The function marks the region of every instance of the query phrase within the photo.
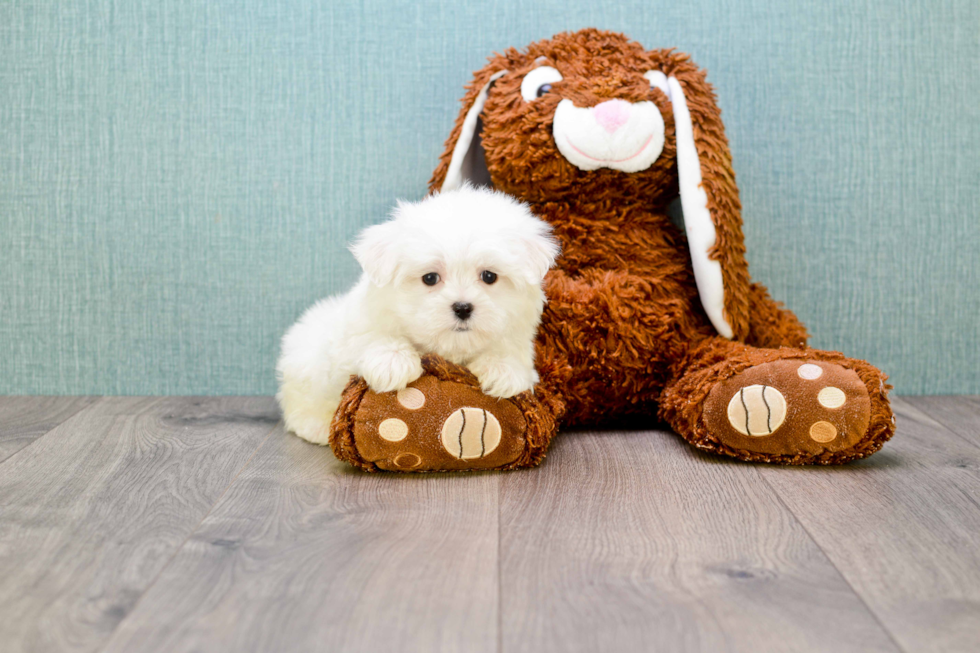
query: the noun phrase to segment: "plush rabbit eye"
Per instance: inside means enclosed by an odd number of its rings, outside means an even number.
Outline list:
[[[430,272],[422,276],[422,280],[425,285],[430,286],[434,286],[439,282],[440,278],[439,274],[434,272]]]
[[[541,66],[529,72],[524,78],[521,85],[521,93],[524,100],[530,102],[551,91],[552,85],[563,80],[561,73],[555,68],[548,66]]]
[[[498,275],[493,272],[488,270],[484,270],[481,274],[481,278],[484,283],[491,285],[497,281]]]

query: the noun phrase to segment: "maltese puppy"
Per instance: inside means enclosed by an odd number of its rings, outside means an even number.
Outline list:
[[[504,399],[532,389],[538,379],[534,364],[534,340],[545,300],[541,282],[560,252],[547,223],[533,216],[527,206],[502,193],[468,187],[432,195],[416,203],[398,203],[390,221],[365,229],[351,249],[364,274],[350,292],[325,299],[312,306],[284,336],[277,370],[280,386],[277,396],[288,429],[312,443],[327,444],[331,420],[351,375],[361,376],[375,393],[402,389],[422,375],[421,354],[434,353],[475,373],[485,394]]]

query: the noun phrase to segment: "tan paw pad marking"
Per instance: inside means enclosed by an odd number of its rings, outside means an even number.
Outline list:
[[[472,407],[463,407],[452,413],[443,425],[441,441],[446,451],[456,458],[466,460],[482,458],[496,449],[501,439],[501,427],[496,417],[484,409]]]
[[[817,398],[819,403],[824,407],[830,409],[837,409],[844,405],[846,399],[846,395],[841,389],[832,386],[828,386],[819,391]]]
[[[407,437],[409,429],[407,424],[402,420],[395,418],[391,418],[383,420],[378,427],[378,432],[380,437],[388,441],[395,442],[401,441]]]
[[[811,439],[820,443],[828,443],[835,439],[837,435],[837,428],[832,424],[825,421],[818,421],[811,426],[809,432]]]
[[[404,469],[413,469],[421,464],[421,459],[417,454],[404,452],[399,454],[394,458],[393,462],[395,466]]]
[[[423,407],[425,403],[425,395],[419,390],[415,388],[405,388],[397,392],[397,400],[404,408],[411,410],[417,410]]]
[[[776,389],[770,386],[756,384],[744,387],[733,395],[728,405],[727,412],[730,425],[741,434],[758,437],[771,435],[782,425],[787,413],[787,405],[784,396]]]
[[[823,373],[823,369],[817,365],[811,363],[807,363],[802,365],[798,368],[797,373],[800,377],[806,380],[814,380],[819,378]]]

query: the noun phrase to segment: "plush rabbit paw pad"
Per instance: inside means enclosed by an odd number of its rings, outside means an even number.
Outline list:
[[[524,452],[526,423],[522,413],[511,401],[487,397],[478,388],[455,382],[443,381],[427,374],[398,392],[366,393],[354,420],[354,442],[361,459],[387,471],[443,471],[493,469],[512,463]]]
[[[859,442],[865,435],[870,424],[871,402],[867,388],[855,372],[833,363],[786,359],[754,366],[718,384],[711,392],[705,405],[704,422],[710,435],[728,447],[755,453],[779,455],[815,455],[846,450]]]

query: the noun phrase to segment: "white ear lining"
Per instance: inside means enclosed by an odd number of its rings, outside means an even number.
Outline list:
[[[465,181],[477,182],[485,180],[474,179],[474,169],[479,170],[480,162],[474,161],[475,150],[479,146],[480,142],[477,130],[480,123],[480,116],[487,98],[489,89],[495,80],[509,71],[503,70],[493,74],[490,79],[482,88],[465,116],[461,131],[454,148],[447,173],[440,190],[445,191],[460,187]]]
[[[661,89],[670,100],[670,94],[671,94],[666,75],[662,71],[656,70],[652,70],[644,73],[644,77],[649,80],[652,86]]]
[[[675,77],[669,77],[667,81],[675,122],[677,158],[681,205],[683,210],[684,221],[696,283],[703,308],[719,334],[730,339],[734,336],[733,329],[724,316],[724,287],[720,262],[709,259],[709,252],[718,238],[707,204],[707,195],[702,185],[701,167],[694,138],[692,122],[681,85]]]

